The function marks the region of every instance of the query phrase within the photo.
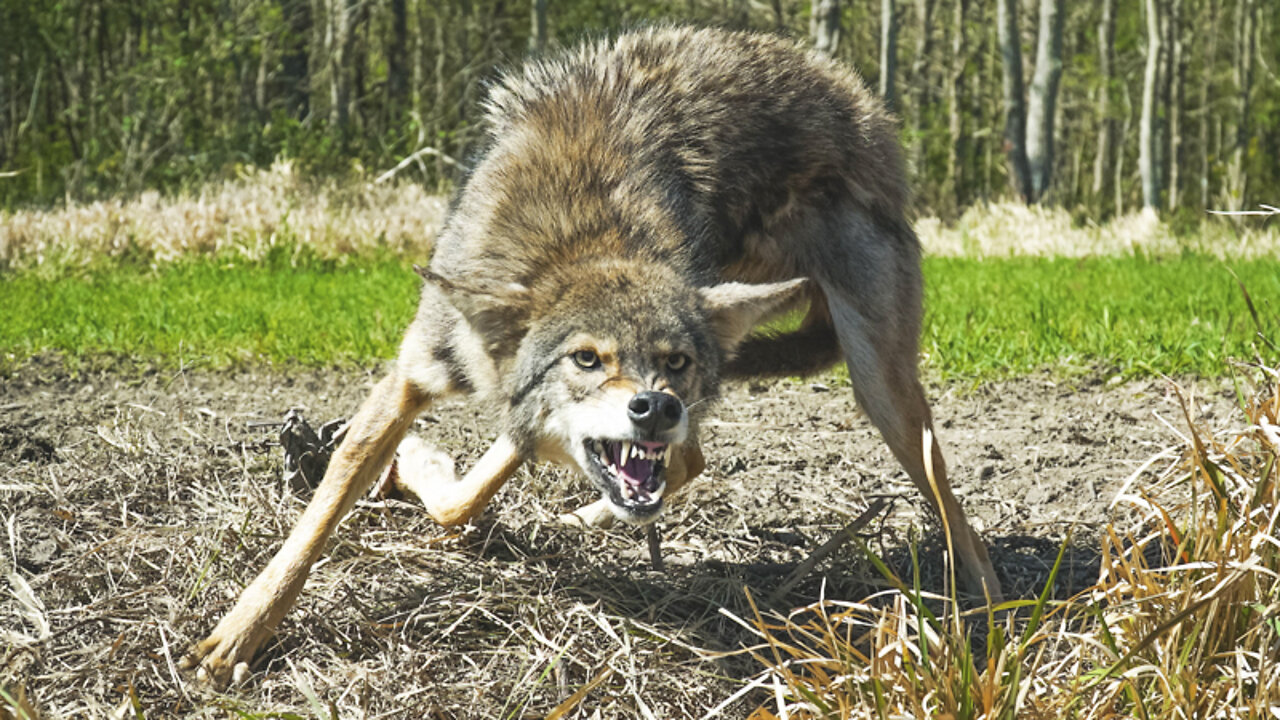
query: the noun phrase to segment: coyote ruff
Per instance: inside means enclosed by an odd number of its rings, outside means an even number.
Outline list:
[[[279,552],[207,638],[193,647],[183,663],[211,684],[242,680],[254,654],[291,606],[335,526],[398,453],[398,481],[442,524],[460,524],[477,514],[525,460],[548,460],[575,468],[600,490],[601,499],[571,515],[586,524],[652,521],[668,498],[704,469],[697,427],[724,378],[814,372],[845,360],[858,402],[928,503],[946,519],[964,581],[972,591],[998,596],[998,583],[986,551],[952,493],[916,368],[922,297],[919,244],[904,213],[908,198],[894,121],[856,75],[834,62],[771,35],[655,27],[591,44],[556,59],[534,62],[498,81],[488,98],[486,143],[454,200],[424,278],[420,306],[391,368],[354,416],[318,490]],[[498,407],[498,438],[472,469],[457,479],[450,458],[404,435],[417,415],[438,398],[471,393]],[[751,334],[770,315],[807,307],[799,329],[779,336]]]

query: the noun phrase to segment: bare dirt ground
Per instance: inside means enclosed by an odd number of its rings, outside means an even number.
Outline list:
[[[185,648],[206,633],[278,547],[307,498],[281,480],[282,456],[269,423],[296,406],[317,422],[351,414],[377,376],[371,371],[94,372],[71,376],[56,363],[35,361],[0,382],[0,634],[0,686],[21,686],[48,717],[100,717],[139,708],[149,717],[228,716],[229,710],[341,717],[516,718],[545,716],[586,684],[597,683],[568,717],[704,717],[760,668],[739,650],[753,637],[728,615],[751,617],[747,592],[763,607],[784,611],[825,597],[860,599],[879,587],[872,565],[849,543],[772,607],[767,600],[798,563],[879,495],[894,498],[889,511],[862,534],[869,546],[907,577],[912,540],[918,537],[925,586],[941,590],[941,544],[910,485],[857,407],[846,384],[835,376],[731,386],[703,436],[709,471],[662,520],[665,574],[652,570],[641,531],[582,531],[555,525],[554,516],[594,499],[585,482],[545,466],[522,470],[472,528],[445,531],[410,502],[365,500],[345,523],[244,690],[205,692],[173,668]],[[1072,532],[1071,551],[1053,594],[1065,598],[1096,579],[1095,535],[1119,486],[1145,462],[1176,442],[1183,415],[1165,380],[1108,383],[1104,375],[1055,382],[1048,374],[974,386],[933,384],[930,392],[958,494],[989,541],[1009,597],[1038,593],[1060,544]],[[439,405],[420,421],[418,430],[467,464],[481,453],[493,430],[478,410],[460,401]],[[1195,396],[1202,418],[1229,414],[1233,396],[1225,383],[1201,383]],[[762,698],[751,695],[721,710],[723,717],[744,717]]]

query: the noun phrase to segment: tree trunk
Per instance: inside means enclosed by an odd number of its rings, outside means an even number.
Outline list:
[[[280,79],[286,112],[293,118],[301,120],[308,114],[310,100],[309,45],[312,28],[311,0],[281,0],[280,7],[286,23],[286,32],[282,42]]]
[[[1032,191],[1026,144],[1026,113],[1023,95],[1021,44],[1017,18],[1017,0],[998,0],[997,25],[1003,65],[1003,100],[1005,116],[1005,128],[1004,139],[1010,167],[1010,179],[1016,192],[1026,202],[1032,202]]]
[[[1169,210],[1175,210],[1179,206],[1180,194],[1180,170],[1182,155],[1182,110],[1184,90],[1185,68],[1183,37],[1181,23],[1181,12],[1182,0],[1172,0],[1169,15],[1170,60],[1168,64],[1169,76],[1167,84],[1169,88],[1168,123],[1167,190],[1167,205]]]
[[[350,84],[347,71],[346,53],[349,46],[350,25],[353,0],[325,0],[326,18],[325,48],[327,55],[327,66],[329,89],[329,122],[331,132],[337,134],[348,125],[348,109],[350,98]]]
[[[1158,0],[1145,0],[1146,22],[1148,40],[1147,44],[1139,135],[1139,168],[1142,185],[1143,207],[1153,209],[1159,207],[1160,197],[1157,156],[1156,99],[1161,48],[1160,11]]]
[[[1030,91],[1027,115],[1027,149],[1032,201],[1039,202],[1048,189],[1053,175],[1053,159],[1054,123],[1058,88],[1062,70],[1063,0],[1040,0],[1036,66]]]
[[[368,94],[367,87],[368,58],[371,45],[370,40],[370,19],[371,5],[361,0],[349,0],[351,23],[348,47],[344,55],[352,74],[350,102],[348,113],[351,117],[356,132],[365,132],[367,120],[363,112],[364,102]]]
[[[1116,121],[1111,115],[1110,100],[1114,61],[1115,21],[1115,0],[1102,0],[1102,8],[1098,28],[1099,70],[1099,82],[1096,111],[1099,125],[1097,152],[1095,159],[1092,191],[1095,197],[1101,199],[1106,195],[1109,170],[1113,161],[1113,137],[1116,131]]]
[[[1124,113],[1119,133],[1116,139],[1115,170],[1113,183],[1115,194],[1115,213],[1118,217],[1124,213],[1124,202],[1125,154],[1124,150],[1132,122],[1133,107],[1131,95],[1129,78],[1125,77],[1122,81],[1121,85]]]
[[[387,86],[388,106],[385,111],[389,121],[393,123],[402,111],[408,98],[409,90],[408,49],[408,22],[406,0],[390,0],[391,19],[391,37],[387,52]]]
[[[1228,201],[1230,210],[1239,210],[1244,207],[1248,188],[1245,166],[1246,156],[1251,137],[1251,129],[1249,119],[1255,45],[1254,23],[1256,16],[1256,0],[1239,0],[1236,10],[1236,19],[1234,35],[1234,77],[1236,89],[1235,107],[1237,120],[1228,174]]]
[[[965,205],[965,179],[964,166],[967,138],[963,131],[963,115],[965,68],[967,61],[967,53],[965,39],[965,18],[968,6],[968,0],[954,0],[951,54],[951,69],[947,89],[948,93],[950,150],[948,157],[948,179],[957,211]]]
[[[541,54],[545,52],[548,43],[547,10],[547,0],[531,0],[531,31],[529,43],[529,51],[535,54]]]
[[[839,0],[813,0],[810,22],[810,34],[815,49],[819,52],[829,56],[834,56],[838,46],[841,26],[840,18],[841,14]]]
[[[898,32],[895,0],[881,0],[881,30],[879,91],[886,105],[891,111],[896,112],[898,103],[896,92],[895,78],[897,66],[897,40]]]
[[[1157,74],[1157,90],[1155,122],[1156,140],[1155,144],[1156,154],[1157,182],[1163,194],[1167,197],[1169,170],[1169,142],[1170,138],[1169,117],[1171,106],[1172,74],[1171,70],[1172,26],[1170,21],[1172,0],[1157,0],[1159,7],[1160,56]]]
[[[985,129],[991,127],[999,113],[995,109],[995,103],[988,103],[989,89],[998,86],[998,71],[994,63],[988,66],[987,58],[994,55],[994,36],[988,32],[983,32],[978,35],[981,39],[971,55],[970,87],[969,92],[970,105],[968,113],[974,127]],[[998,145],[989,133],[975,133],[970,140],[970,162],[976,173],[970,177],[970,199],[974,198],[971,191],[976,187],[981,199],[985,202],[991,197],[991,181],[994,164],[993,149]],[[986,29],[991,18],[988,3],[979,2],[971,10],[971,26]]]
[[[930,103],[929,57],[932,45],[932,19],[935,0],[916,0],[917,42],[911,68],[912,108],[914,119],[915,136],[911,149],[911,159],[914,172],[920,177],[926,175],[924,141],[927,125],[925,109]]]
[[[1211,175],[1212,171],[1210,145],[1210,105],[1213,98],[1212,89],[1215,85],[1214,78],[1214,70],[1217,64],[1218,46],[1218,33],[1221,15],[1218,3],[1210,2],[1205,4],[1210,15],[1208,25],[1208,48],[1205,54],[1203,80],[1201,84],[1198,111],[1199,117],[1198,138],[1200,158],[1199,176],[1200,204],[1201,209],[1208,209],[1209,205]]]

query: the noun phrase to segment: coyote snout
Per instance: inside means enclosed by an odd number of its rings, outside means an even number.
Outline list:
[[[674,454],[687,437],[688,420],[684,405],[679,398],[667,392],[646,390],[634,394],[626,404],[625,411],[631,430],[617,437],[587,437],[582,442],[585,463],[581,464],[583,472],[594,482],[615,516],[632,523],[647,523],[656,519],[662,508],[662,498],[667,486],[667,472],[671,465]]]

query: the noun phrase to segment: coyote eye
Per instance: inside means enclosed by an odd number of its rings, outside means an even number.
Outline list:
[[[598,368],[601,364],[599,357],[595,351],[589,350],[578,350],[572,353],[572,358],[576,365],[583,369],[589,370]]]
[[[689,359],[687,355],[680,353],[673,353],[666,358],[666,365],[669,370],[675,372],[679,372],[685,369],[689,363]]]

